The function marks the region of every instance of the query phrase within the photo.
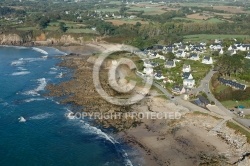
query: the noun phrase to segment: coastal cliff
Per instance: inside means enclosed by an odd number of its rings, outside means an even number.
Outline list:
[[[25,46],[42,45],[50,46],[51,45],[55,46],[70,45],[81,45],[86,43],[86,41],[88,41],[92,39],[93,38],[89,38],[83,35],[76,36],[76,35],[69,34],[65,35],[54,35],[54,36],[48,33],[45,33],[35,34],[31,32],[27,32],[27,33],[20,34],[16,33],[10,33],[8,34],[4,33],[0,34],[0,45],[16,45],[20,46],[25,45]]]

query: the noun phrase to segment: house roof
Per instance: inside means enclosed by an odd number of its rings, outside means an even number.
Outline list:
[[[182,77],[186,79],[192,74],[189,72],[184,72],[182,76]]]
[[[181,91],[183,88],[183,86],[176,85],[171,89],[174,91]]]
[[[190,56],[191,57],[195,58],[198,57],[198,54],[194,53],[191,53]]]
[[[183,68],[190,68],[190,65],[186,64],[185,65],[184,63]]]
[[[234,81],[225,79],[223,78],[219,78],[219,80],[218,78],[219,82],[223,83],[221,84],[229,85],[237,89],[244,90],[245,90],[246,86],[246,85],[241,84]]]
[[[200,102],[206,105],[210,104],[210,101],[203,96],[199,95],[198,98]]]
[[[209,56],[205,56],[204,59],[205,60],[209,61],[210,59],[210,57]]]
[[[166,64],[168,66],[174,66],[174,61],[167,61]]]

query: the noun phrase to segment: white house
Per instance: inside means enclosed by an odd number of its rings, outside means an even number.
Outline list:
[[[245,58],[247,59],[250,59],[250,54],[249,52]]]
[[[191,66],[189,65],[184,64],[183,67],[182,72],[187,73],[187,72],[191,72]]]
[[[212,57],[205,56],[202,61],[203,64],[213,64],[213,62]]]
[[[164,60],[165,60],[165,57],[164,56],[157,53],[156,55],[156,59],[157,58]]]
[[[223,49],[222,48],[219,52],[220,55],[223,55],[224,53]]]
[[[172,68],[176,67],[175,61],[173,60],[168,60],[165,65],[166,68]]]
[[[184,86],[175,86],[172,88],[172,92],[175,94],[179,95],[180,94],[184,94],[186,92],[186,88],[185,90]]]
[[[186,88],[194,88],[195,84],[195,80],[193,79],[184,79],[183,82],[183,86]]]
[[[175,55],[177,58],[185,58],[186,56],[186,52],[184,51],[178,50]]]
[[[234,48],[230,45],[228,49],[228,51],[230,51]]]
[[[195,53],[191,53],[193,54],[190,54],[190,58],[188,59],[192,60],[195,60],[196,61],[200,60],[199,55]]]
[[[147,68],[144,68],[143,73],[144,73],[148,76],[152,76],[153,74],[153,70],[154,72],[153,68],[149,68],[151,67]]]
[[[153,67],[152,63],[148,60],[144,60],[144,62],[143,66],[146,68],[152,68]]]
[[[182,76],[183,79],[193,79],[193,77],[191,73],[189,72],[184,72]]]
[[[165,78],[160,71],[157,71],[154,76],[155,76],[155,79],[158,80],[163,80]]]

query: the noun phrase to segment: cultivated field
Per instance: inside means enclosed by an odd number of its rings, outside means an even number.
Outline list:
[[[140,22],[142,24],[148,24],[148,22],[146,21],[137,20],[125,19],[113,19],[111,20],[104,20],[107,22],[111,22],[112,24],[117,26],[125,24],[133,24],[134,25],[138,22]]]
[[[212,40],[217,39],[227,39],[236,38],[249,39],[250,37],[249,35],[223,35],[217,34],[219,35],[207,34],[199,34],[195,35],[188,35],[184,36],[184,41],[188,42],[187,41],[199,42]]]

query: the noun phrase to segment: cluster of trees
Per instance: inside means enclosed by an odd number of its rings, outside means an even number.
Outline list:
[[[6,7],[0,7],[0,16],[13,15],[21,16],[21,15],[23,16],[27,13],[23,10],[16,10],[12,8]]]
[[[215,67],[219,72],[222,76],[233,76],[241,79],[246,81],[250,81],[250,74],[249,76],[250,69],[250,60],[244,58],[246,54],[246,52],[244,52],[231,56],[226,55],[219,57]]]

